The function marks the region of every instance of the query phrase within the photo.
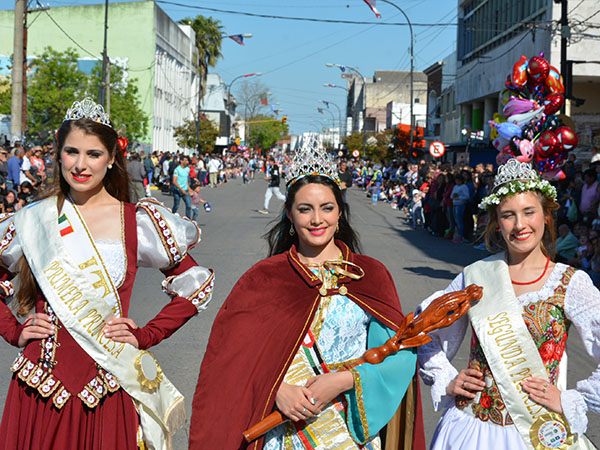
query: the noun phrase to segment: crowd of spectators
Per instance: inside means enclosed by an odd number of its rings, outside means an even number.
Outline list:
[[[366,160],[339,162],[339,174],[344,195],[352,185],[363,190],[372,203],[386,203],[398,211],[408,224],[415,228],[422,228],[433,235],[460,244],[470,244],[481,250],[486,250],[483,234],[486,224],[486,213],[478,208],[481,199],[488,195],[493,186],[495,167],[491,164],[478,164],[474,167],[421,160],[420,162],[400,161],[378,164]],[[128,154],[128,170],[132,183],[132,200],[151,195],[151,189],[158,189],[174,198],[173,208],[176,213],[182,200],[185,205],[185,214],[191,219],[196,220],[200,205],[210,211],[210,205],[202,198],[201,188],[213,188],[238,178],[245,184],[264,178],[268,157],[273,156],[281,168],[284,180],[290,156],[282,152],[275,152],[268,155],[253,153],[228,153],[224,155],[212,154],[187,156],[168,152],[138,153],[131,150]],[[556,260],[587,271],[596,284],[600,286],[600,153],[595,149],[591,161],[585,164],[572,153],[563,168],[566,178],[555,183],[558,194]],[[34,200],[52,177],[53,164],[52,160],[53,144],[49,142],[43,145],[24,146],[17,142],[11,147],[0,146],[0,213],[14,212]]]
[[[408,224],[415,228],[422,228],[431,234],[458,244],[469,244],[480,250],[487,250],[484,240],[484,232],[487,222],[487,214],[478,208],[479,203],[493,188],[495,168],[492,164],[478,164],[474,167],[422,161],[418,163],[397,160],[386,164],[373,164],[368,161],[350,162],[355,185],[364,190],[373,203],[384,202],[397,209]],[[566,178],[554,183],[557,188],[559,208],[556,212],[557,239],[555,259],[586,271],[600,287],[600,153],[595,151],[591,161],[585,164],[572,153],[563,168]]]

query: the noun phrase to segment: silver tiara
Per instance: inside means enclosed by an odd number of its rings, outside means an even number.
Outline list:
[[[102,105],[95,103],[91,97],[87,97],[80,101],[75,101],[72,106],[68,110],[65,116],[64,120],[76,120],[84,118],[87,118],[107,126],[112,127],[109,117],[109,114],[104,111],[104,107]]]
[[[288,183],[288,187],[303,177],[311,175],[321,175],[329,178],[339,184],[340,182],[336,165],[331,157],[322,146],[319,136],[315,134],[310,134],[303,142],[301,147],[293,157],[288,172],[289,179]]]
[[[510,159],[505,164],[500,166],[494,181],[493,192],[503,185],[515,181],[521,181],[525,182],[530,181],[539,181],[540,179],[536,170],[528,163],[519,161],[515,159]]]

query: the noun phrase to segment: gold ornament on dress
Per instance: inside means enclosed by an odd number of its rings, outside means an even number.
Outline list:
[[[163,372],[158,362],[152,353],[144,350],[142,350],[134,362],[135,367],[138,372],[138,380],[142,386],[149,390],[154,390],[159,386],[163,379]]]
[[[566,420],[561,414],[553,412],[547,412],[538,418],[530,428],[530,439],[534,449],[539,450],[555,449],[560,450],[567,450],[573,443],[574,437]]]

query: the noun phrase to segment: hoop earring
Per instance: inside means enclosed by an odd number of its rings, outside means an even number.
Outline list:
[[[291,224],[289,231],[289,235],[292,236],[296,235],[295,234],[295,230],[293,224]]]

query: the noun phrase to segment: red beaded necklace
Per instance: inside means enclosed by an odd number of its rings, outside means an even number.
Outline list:
[[[518,282],[514,281],[511,279],[512,284],[517,285],[523,286],[524,285],[531,285],[536,283],[540,281],[545,275],[549,266],[550,260],[548,256],[547,259],[545,267],[543,273],[536,279],[530,282]]]

